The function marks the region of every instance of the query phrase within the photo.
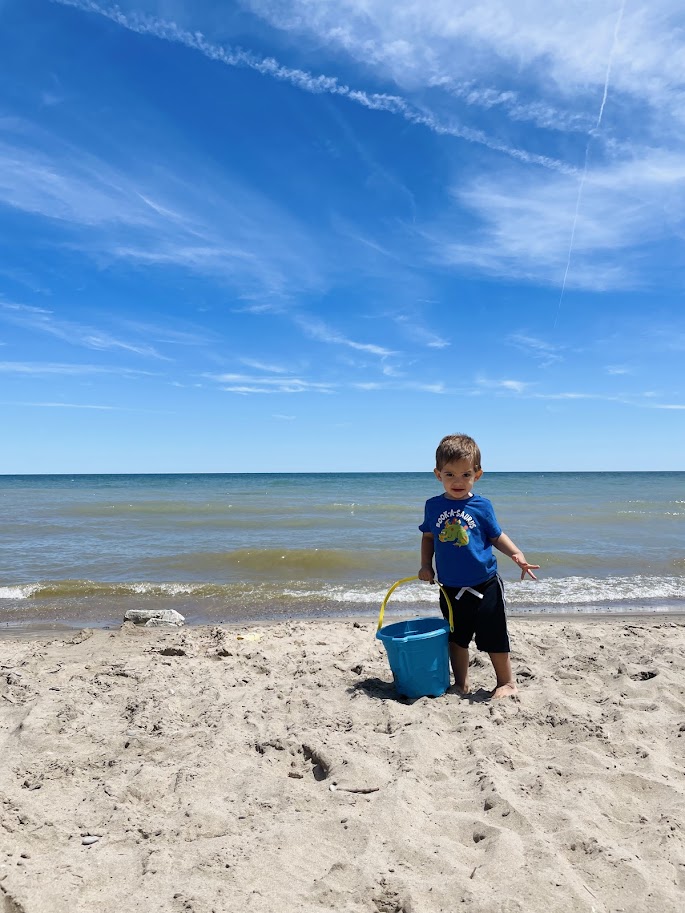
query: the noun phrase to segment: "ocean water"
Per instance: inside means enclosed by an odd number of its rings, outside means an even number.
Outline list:
[[[175,608],[191,623],[375,615],[389,586],[397,579],[417,573],[424,501],[442,490],[431,473],[346,474],[224,474],[0,476],[0,629],[42,623],[116,625],[131,607]],[[499,523],[532,562],[542,565],[538,581],[520,582],[513,562],[497,554],[511,614],[669,612],[685,611],[685,473],[493,473],[483,476],[476,489],[494,502]],[[389,604],[388,615],[436,614],[436,588],[417,582],[397,588]]]

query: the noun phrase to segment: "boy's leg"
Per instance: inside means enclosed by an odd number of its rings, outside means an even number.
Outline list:
[[[493,665],[497,680],[497,684],[492,694],[492,698],[501,698],[516,695],[518,690],[513,673],[510,660],[510,654],[508,653],[489,653],[490,658]]]
[[[455,687],[460,693],[465,694],[469,691],[468,677],[469,661],[469,650],[450,641],[449,646],[450,659],[455,679]]]

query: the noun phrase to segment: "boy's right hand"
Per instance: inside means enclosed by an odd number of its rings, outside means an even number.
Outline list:
[[[419,571],[418,576],[420,580],[428,582],[434,585],[435,581],[434,571],[432,567],[422,567]]]

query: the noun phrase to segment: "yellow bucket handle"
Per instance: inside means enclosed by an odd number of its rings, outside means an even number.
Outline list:
[[[398,580],[392,585],[386,594],[384,599],[381,605],[377,630],[381,629],[383,623],[384,613],[389,598],[396,588],[402,584],[418,580],[418,576],[413,576]],[[454,632],[453,614],[452,603],[444,587],[436,580],[440,589],[446,600],[449,612],[449,621],[450,631]]]

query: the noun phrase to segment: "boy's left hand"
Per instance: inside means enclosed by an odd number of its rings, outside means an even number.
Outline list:
[[[519,553],[511,556],[513,560],[521,570],[521,580],[525,579],[526,575],[529,575],[532,579],[537,580],[536,575],[532,573],[533,570],[541,568],[539,567],[541,566],[529,564],[526,560],[524,555]]]

